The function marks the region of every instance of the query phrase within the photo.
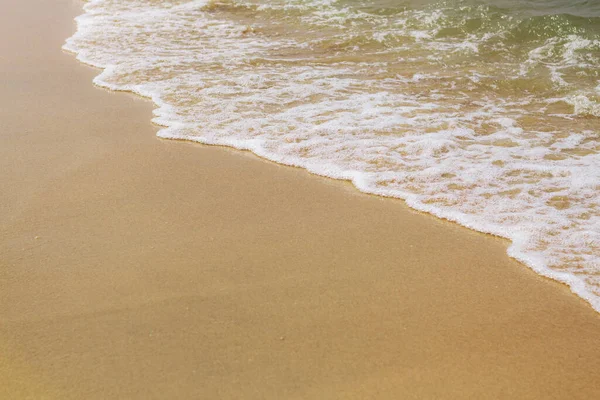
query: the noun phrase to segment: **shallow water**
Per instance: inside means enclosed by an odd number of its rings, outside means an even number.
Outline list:
[[[527,1],[505,0],[486,1],[294,0],[290,1],[234,0],[219,1],[95,0],[86,3],[86,14],[78,18],[78,32],[64,45],[84,62],[106,69],[94,82],[110,89],[132,91],[152,98],[157,105],[154,122],[164,126],[158,136],[247,149],[279,163],[300,166],[318,174],[352,181],[360,191],[405,199],[410,206],[476,229],[511,239],[510,254],[542,274],[564,282],[600,312],[600,23],[600,1]]]

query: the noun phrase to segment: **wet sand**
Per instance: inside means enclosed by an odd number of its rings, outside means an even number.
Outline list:
[[[410,210],[402,202],[360,194],[350,184],[313,176],[304,171],[267,162],[245,152],[157,139],[151,121],[152,103],[130,94],[113,93],[94,87],[91,82],[98,71],[80,64],[59,48],[75,28],[72,18],[81,12],[80,1],[1,0],[0,89],[0,399],[149,399],[182,398],[205,399],[600,399],[600,316],[564,286],[539,276],[506,255],[507,242]]]

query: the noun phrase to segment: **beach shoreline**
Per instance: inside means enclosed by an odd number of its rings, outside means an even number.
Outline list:
[[[82,12],[79,1],[48,2],[3,0],[2,35],[15,38],[2,46],[1,139],[0,270],[0,373],[2,398],[329,398],[585,398],[600,396],[600,384],[595,379],[600,366],[600,317],[565,286],[539,276],[506,255],[507,242],[411,210],[400,201],[362,194],[346,183],[311,175],[303,170],[281,166],[235,150],[156,139],[157,128],[150,123],[152,103],[130,94],[107,92],[91,85],[99,71],[83,65],[59,48],[74,29],[73,17]]]

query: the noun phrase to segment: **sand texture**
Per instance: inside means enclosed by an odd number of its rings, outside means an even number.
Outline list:
[[[130,94],[113,93],[92,86],[92,78],[98,73],[59,49],[75,28],[72,18],[81,12],[80,1],[1,0],[0,51],[0,399],[566,399],[600,399],[600,318],[587,303],[570,293],[567,287],[538,276],[506,255],[506,242],[412,211],[401,202],[360,194],[350,184],[313,176],[303,170],[280,166],[239,151],[157,139],[151,122],[152,103]]]

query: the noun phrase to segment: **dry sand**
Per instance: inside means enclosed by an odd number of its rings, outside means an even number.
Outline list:
[[[0,361],[0,399],[372,399],[600,399],[600,316],[564,286],[540,277],[505,255],[506,242],[409,210],[402,202],[360,194],[348,184],[313,176],[302,170],[280,166],[239,151],[156,139],[151,120],[152,103],[129,94],[112,93],[94,87],[90,81],[99,72],[80,64],[59,48],[74,29],[73,17],[81,12],[79,1],[0,0]]]

